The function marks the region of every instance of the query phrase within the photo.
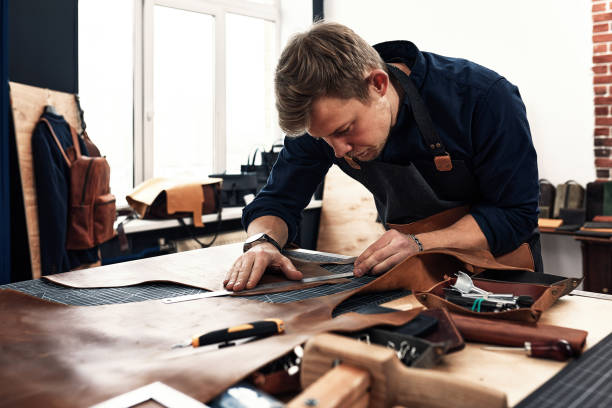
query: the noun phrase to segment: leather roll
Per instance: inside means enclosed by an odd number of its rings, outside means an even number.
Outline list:
[[[522,347],[525,342],[554,342],[563,339],[569,342],[574,352],[574,356],[578,356],[584,348],[588,332],[581,330],[557,326],[541,324],[537,323],[533,324],[520,322],[510,322],[498,320],[474,317],[451,313],[452,318],[465,340],[505,346],[517,346]]]

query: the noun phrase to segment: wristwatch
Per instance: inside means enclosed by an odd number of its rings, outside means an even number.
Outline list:
[[[281,253],[282,249],[279,243],[272,238],[268,235],[264,233],[258,233],[247,238],[243,245],[243,252],[246,252],[254,246],[263,243],[268,242],[275,246]]]

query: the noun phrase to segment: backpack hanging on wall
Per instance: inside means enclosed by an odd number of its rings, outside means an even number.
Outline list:
[[[88,249],[107,241],[114,237],[114,223],[116,212],[115,197],[110,192],[110,167],[105,157],[97,157],[83,156],[80,149],[76,130],[70,126],[74,149],[70,149],[68,153],[64,150],[51,125],[47,119],[43,118],[40,120],[46,124],[70,170],[70,191],[66,248],[72,250]]]

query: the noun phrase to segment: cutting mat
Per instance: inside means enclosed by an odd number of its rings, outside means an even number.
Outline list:
[[[46,300],[69,305],[86,306],[135,302],[202,293],[207,291],[200,289],[169,283],[148,283],[125,287],[111,288],[81,289],[69,288],[43,280],[31,280],[0,286],[0,288],[14,289]],[[363,276],[341,284],[331,284],[293,291],[244,297],[250,299],[272,303],[285,303],[333,294],[353,289],[364,285],[374,280],[374,276]],[[334,315],[356,310],[367,304],[381,304],[408,295],[410,291],[400,290],[390,291],[353,297],[342,304],[334,311]],[[307,260],[322,262],[340,261],[345,258],[309,251],[305,252],[292,252],[292,256]],[[346,265],[323,265],[332,273],[352,272],[352,264]]]
[[[612,334],[610,334],[578,358],[571,362],[562,370],[543,385],[518,404],[515,408],[551,408],[555,407],[574,408],[603,408],[612,407]]]

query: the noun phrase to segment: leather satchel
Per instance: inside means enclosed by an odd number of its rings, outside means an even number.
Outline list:
[[[89,249],[109,240],[114,237],[114,222],[116,214],[115,196],[110,193],[110,167],[105,157],[93,157],[81,155],[76,129],[70,127],[73,142],[73,146],[65,152],[50,122],[44,118],[40,119],[46,124],[70,170],[70,189],[68,221],[66,248],[70,250],[80,250]]]
[[[207,178],[199,181],[164,178],[152,178],[140,184],[126,198],[128,203],[141,218],[163,219],[170,218],[181,218],[189,216],[193,218],[193,224],[198,227],[203,227],[202,215],[220,212],[220,205],[219,196],[222,180],[215,178]]]

